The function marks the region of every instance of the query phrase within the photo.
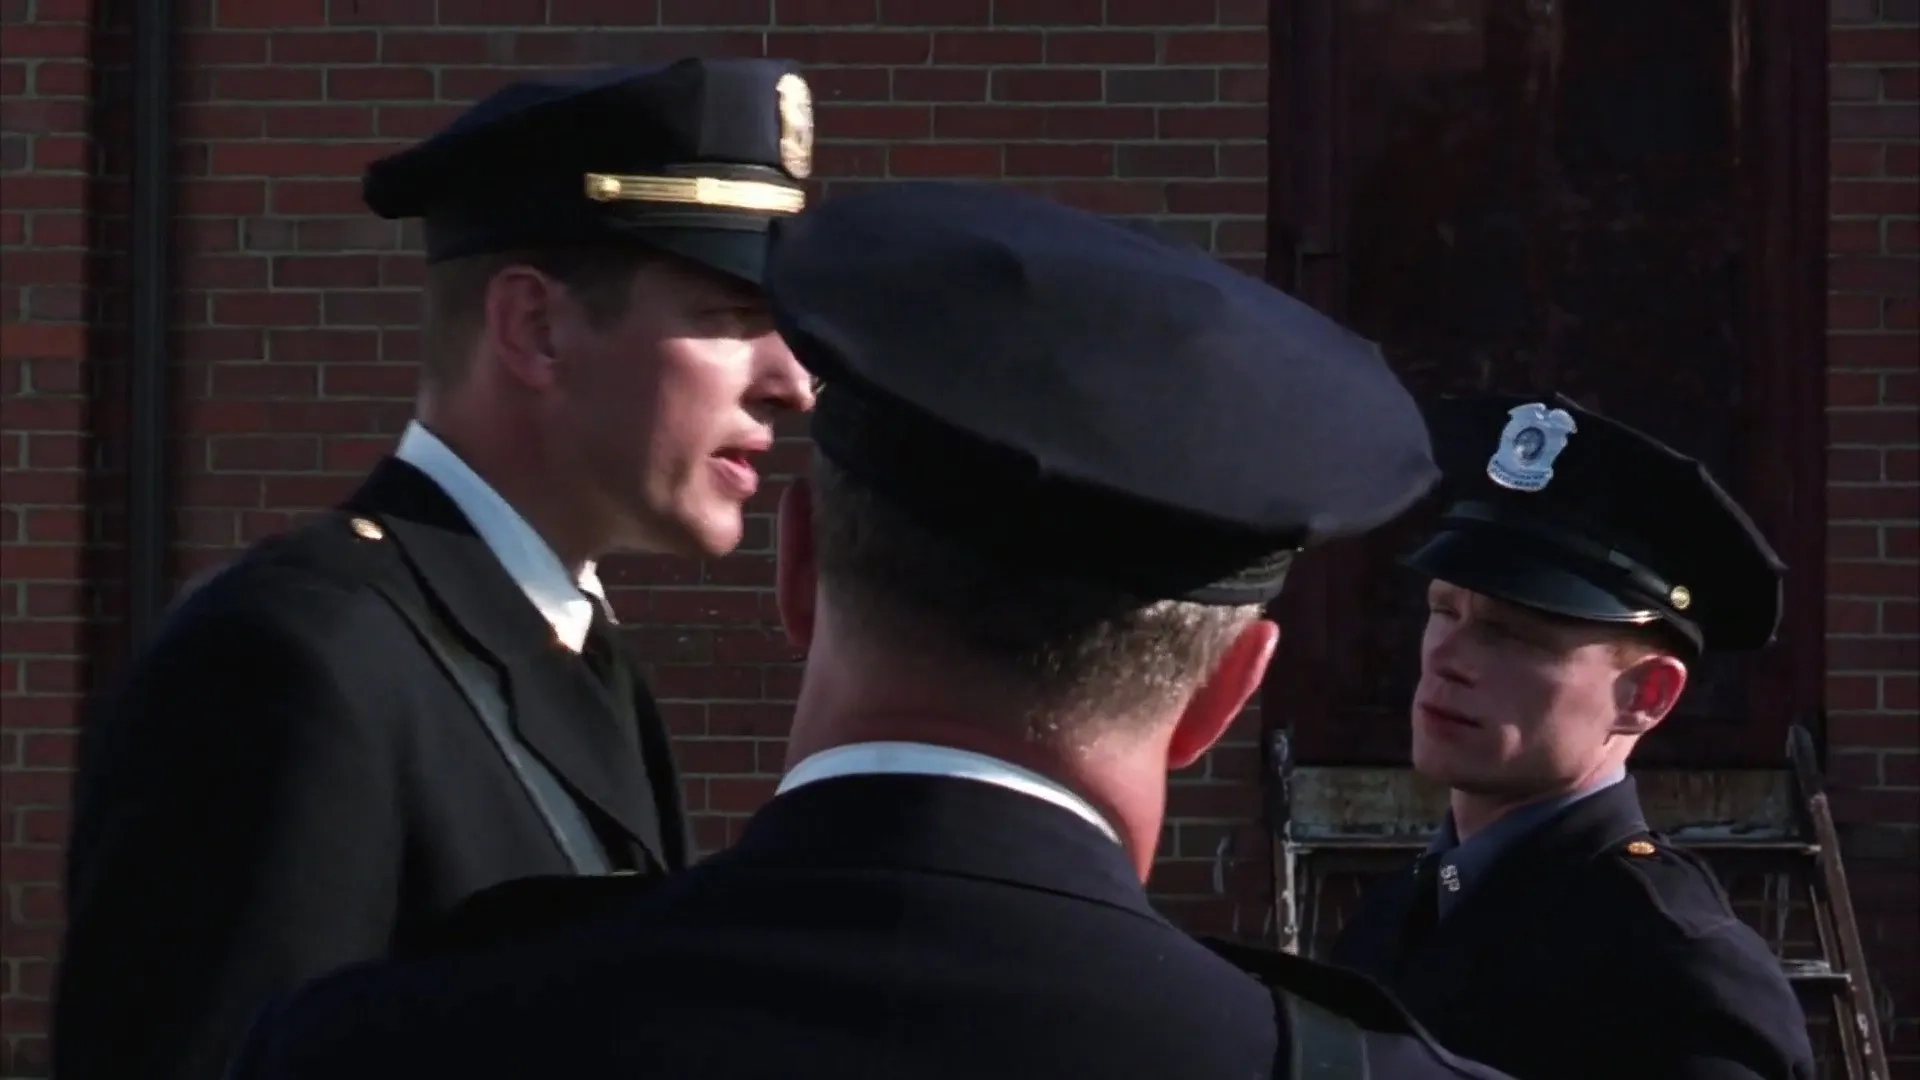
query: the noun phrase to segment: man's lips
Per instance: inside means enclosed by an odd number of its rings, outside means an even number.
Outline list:
[[[730,449],[717,452],[710,457],[716,473],[723,485],[731,489],[741,498],[749,498],[757,491],[759,476],[751,462],[749,452],[741,449]]]
[[[1470,728],[1478,728],[1482,725],[1476,720],[1464,714],[1442,707],[1426,703],[1417,703],[1416,708],[1423,718],[1431,723]]]

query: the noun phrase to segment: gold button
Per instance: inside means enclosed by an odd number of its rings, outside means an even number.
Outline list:
[[[378,540],[383,539],[385,534],[384,530],[376,521],[363,517],[354,517],[349,524],[353,532],[360,537],[367,540]]]
[[[1629,854],[1642,857],[1653,855],[1657,850],[1654,844],[1645,840],[1634,840],[1627,845],[1626,850]]]
[[[1690,607],[1692,598],[1690,590],[1684,586],[1674,586],[1670,592],[1669,597],[1671,606],[1677,610],[1684,611]]]

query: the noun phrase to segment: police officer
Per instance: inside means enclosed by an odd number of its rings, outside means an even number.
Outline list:
[[[734,548],[775,414],[811,407],[810,380],[774,331],[759,290],[769,222],[801,208],[812,139],[806,83],[781,62],[691,62],[506,87],[420,145],[371,165],[363,191],[377,215],[424,220],[427,308],[418,412],[397,447],[338,512],[253,550],[185,598],[86,731],[69,868],[70,918],[54,1028],[54,1070],[67,1080],[202,1078],[215,1073],[263,1000],[321,972],[403,947],[475,891],[533,874],[667,873],[689,860],[680,793],[660,715],[615,642],[593,560],[615,549],[713,557]]]
[[[1670,715],[1702,650],[1753,650],[1771,641],[1779,620],[1782,565],[1751,521],[1699,463],[1566,399],[1480,397],[1445,401],[1431,416],[1435,445],[1453,500],[1436,533],[1409,561],[1432,578],[1412,725],[1414,767],[1452,789],[1448,819],[1412,873],[1396,874],[1367,897],[1331,956],[1387,983],[1442,1044],[1531,1080],[1759,1080],[1813,1076],[1804,1014],[1762,938],[1737,919],[1711,873],[1698,859],[1649,831],[1625,765],[1637,742]]]
[[[1440,1051],[1365,979],[1295,958],[1201,945],[1154,913],[1143,886],[1161,833],[1167,772],[1192,764],[1219,738],[1260,683],[1280,631],[1262,616],[1300,546],[1369,529],[1399,514],[1437,479],[1420,414],[1374,348],[1284,295],[1192,249],[1037,199],[983,186],[894,185],[839,197],[777,226],[767,285],[781,333],[824,385],[813,429],[820,456],[782,501],[777,598],[789,636],[808,656],[782,786],[732,849],[581,926],[514,949],[348,973],[321,982],[265,1016],[233,1074],[241,1080],[408,1076],[1050,1078],[1444,1077],[1493,1075]]]

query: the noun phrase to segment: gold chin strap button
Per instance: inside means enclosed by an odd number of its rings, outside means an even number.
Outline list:
[[[1658,848],[1648,840],[1636,840],[1629,843],[1626,847],[1626,851],[1631,855],[1643,857],[1655,854]]]
[[[350,527],[355,534],[363,539],[374,541],[384,539],[385,532],[381,525],[371,519],[363,517],[354,517],[350,523]]]

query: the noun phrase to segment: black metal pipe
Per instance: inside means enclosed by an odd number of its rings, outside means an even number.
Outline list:
[[[172,182],[171,165],[174,41],[171,0],[134,0],[132,85],[134,118],[131,204],[131,299],[128,454],[128,609],[130,646],[137,650],[149,640],[168,606],[167,568],[170,539],[168,495],[169,408],[171,388],[170,299]]]

